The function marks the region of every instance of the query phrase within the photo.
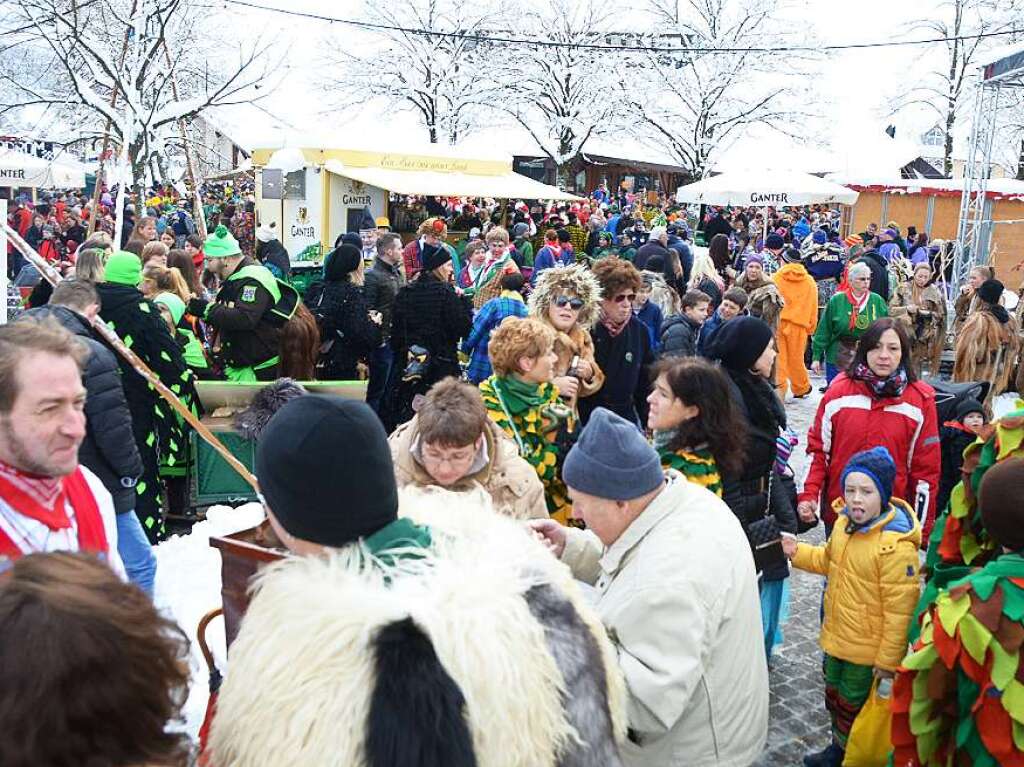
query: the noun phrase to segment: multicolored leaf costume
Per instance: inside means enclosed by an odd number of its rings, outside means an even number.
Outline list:
[[[976,767],[1024,767],[1024,666],[1021,662],[1021,649],[1024,644],[1024,557],[1016,553],[1002,555],[980,571],[952,584],[949,591],[941,593],[925,617],[921,635],[898,672],[894,687],[892,733],[894,752],[893,764],[899,767],[946,767],[950,765],[972,765]]]

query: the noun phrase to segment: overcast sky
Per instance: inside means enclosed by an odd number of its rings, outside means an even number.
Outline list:
[[[898,47],[829,52],[820,66],[816,93],[804,107],[826,116],[830,135],[842,137],[881,131],[889,119],[898,124],[903,138],[910,139],[927,129],[935,118],[929,114],[920,112],[887,119],[886,110],[892,98],[910,88],[936,65],[929,57],[942,57],[942,52],[923,46]],[[935,15],[941,0],[855,0],[848,2],[829,0],[787,0],[785,14],[797,30],[806,28],[815,39],[830,45],[928,37],[929,33],[912,29],[914,20]],[[312,22],[267,12],[245,11],[250,29],[268,29],[280,37],[280,46],[288,45],[289,73],[285,83],[265,105],[272,111],[305,130],[325,126],[325,120],[319,113],[324,99],[311,85],[310,75],[318,67],[316,39],[329,34],[341,45],[359,45],[366,34],[350,26]],[[354,132],[425,135],[412,114],[383,119],[364,110],[361,114],[334,115],[329,122],[330,128],[348,127]],[[359,18],[362,0],[254,0],[263,5],[316,12],[337,17]],[[623,13],[621,17],[626,25],[631,14]]]

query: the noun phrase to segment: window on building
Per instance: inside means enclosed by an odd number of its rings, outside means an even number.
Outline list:
[[[945,133],[939,126],[935,126],[926,133],[922,135],[921,140],[922,144],[926,146],[935,146],[933,147],[943,146],[945,142]]]

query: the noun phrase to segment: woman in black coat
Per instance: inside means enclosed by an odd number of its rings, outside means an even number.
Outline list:
[[[363,262],[360,250],[349,244],[343,244],[328,254],[325,264],[323,281],[314,282],[306,293],[305,302],[317,321],[321,335],[321,352],[317,367],[317,379],[322,380],[356,380],[359,360],[366,360],[381,343],[380,315],[376,313],[372,318],[363,293]]]
[[[450,253],[443,247],[425,245],[421,255],[423,268],[412,281],[398,291],[394,305],[389,343],[395,355],[394,374],[396,383],[389,394],[390,403],[383,418],[389,431],[413,417],[412,402],[417,394],[424,394],[436,382],[448,376],[462,377],[458,357],[458,343],[472,328],[472,304],[469,298],[458,295],[452,283],[453,268]]]
[[[738,317],[723,325],[715,335],[711,348],[711,355],[719,361],[729,380],[732,394],[747,422],[746,453],[743,467],[737,475],[723,477],[723,499],[745,528],[768,516],[773,516],[781,530],[796,534],[797,519],[787,480],[776,471],[777,441],[787,424],[785,410],[769,380],[776,353],[771,328],[762,320],[751,317]],[[770,660],[785,592],[783,584],[789,573],[788,563],[782,558],[778,563],[764,569],[760,583],[766,652]]]

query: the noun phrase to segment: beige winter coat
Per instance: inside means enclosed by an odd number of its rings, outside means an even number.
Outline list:
[[[481,471],[468,475],[447,490],[458,492],[468,491],[479,485],[492,497],[495,509],[501,513],[516,519],[548,518],[543,486],[533,467],[519,456],[515,445],[496,424],[488,420],[485,434],[488,462]],[[417,432],[418,418],[414,418],[400,427],[389,438],[398,487],[402,488],[408,485],[420,487],[437,486],[436,482],[414,458],[412,448]]]
[[[624,763],[630,767],[749,767],[761,754],[767,735],[769,693],[757,582],[748,542],[737,519],[718,497],[671,471],[665,489],[606,551],[594,534],[569,527],[563,559],[578,579],[597,586],[597,610],[615,646],[628,689],[627,709],[631,738],[623,747]]]

